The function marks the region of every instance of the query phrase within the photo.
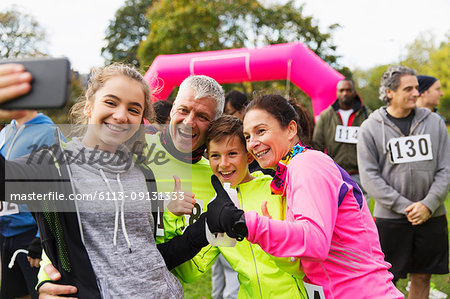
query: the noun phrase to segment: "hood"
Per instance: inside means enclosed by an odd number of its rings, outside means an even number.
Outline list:
[[[387,116],[387,106],[383,106],[375,111],[369,115],[369,119],[372,119],[380,123],[381,123],[382,135],[383,144],[386,144],[385,124],[393,128],[396,128],[400,133],[400,131],[396,126]],[[425,108],[415,108],[415,114],[411,124],[410,134],[413,133],[418,124],[431,115],[431,111]],[[383,147],[383,154],[387,153],[386,147]]]
[[[387,116],[387,112],[386,110],[388,106],[384,106],[374,111],[371,115],[370,113],[369,119],[371,119],[394,126],[394,124]],[[430,113],[432,113],[429,109],[423,108],[415,108],[415,115],[412,124],[412,129],[418,123],[422,121],[432,114]]]
[[[47,116],[41,113],[38,113],[38,115],[32,119],[25,123],[26,124],[49,124],[54,125],[54,124],[51,119]]]

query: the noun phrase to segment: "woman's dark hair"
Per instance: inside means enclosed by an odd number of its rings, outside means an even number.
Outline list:
[[[156,122],[159,124],[167,124],[167,123],[170,119],[170,112],[172,108],[172,103],[169,102],[165,100],[161,100],[163,101],[158,101],[153,103],[153,107],[155,112],[156,118]]]
[[[293,100],[289,101],[280,95],[274,94],[267,95],[263,95],[256,98],[248,105],[245,112],[255,109],[260,109],[265,111],[272,115],[280,124],[281,128],[286,128],[293,119],[297,124],[297,135],[305,145],[310,145],[312,137],[313,123],[312,118],[307,109],[302,105],[297,103]]]
[[[303,144],[311,146],[312,144],[312,140],[314,128],[314,122],[313,118],[307,108],[302,104],[297,102],[293,99],[292,99],[288,101],[294,108],[298,115],[299,119],[297,124],[300,128],[301,129],[298,135]]]
[[[225,104],[230,103],[230,105],[237,111],[239,111],[244,110],[248,103],[248,99],[246,95],[236,90],[232,90],[226,94],[225,97]]]

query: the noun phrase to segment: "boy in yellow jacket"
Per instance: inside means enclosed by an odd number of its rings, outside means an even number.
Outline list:
[[[292,261],[288,258],[276,258],[266,253],[257,245],[251,244],[246,239],[231,247],[223,247],[207,246],[193,259],[177,267],[173,271],[176,276],[185,282],[192,282],[199,278],[209,269],[221,253],[238,274],[240,286],[238,298],[307,298],[301,279],[301,273],[296,277],[284,271],[285,267],[298,267],[298,261]],[[263,213],[277,219],[283,219],[284,204],[280,196],[271,195],[270,188],[271,177],[260,172],[250,173],[247,165],[252,162],[253,158],[246,150],[244,137],[242,131],[242,122],[234,116],[222,116],[211,124],[206,142],[211,169],[222,183],[228,182],[237,192],[241,209],[245,211],[255,210],[259,213]],[[181,233],[182,227],[178,226],[184,221],[179,221],[182,215],[178,213],[164,212],[165,239],[167,240]]]

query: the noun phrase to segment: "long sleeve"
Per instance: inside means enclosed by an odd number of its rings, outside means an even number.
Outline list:
[[[439,140],[437,154],[437,164],[436,171],[433,182],[426,196],[421,202],[430,209],[432,215],[439,206],[443,204],[449,189],[450,183],[450,143],[448,133],[444,123],[441,119],[439,125]]]
[[[388,155],[378,151],[380,151],[386,145],[381,142],[381,145],[377,145],[372,131],[374,125],[370,121],[370,119],[362,124],[358,133],[357,153],[359,170],[361,181],[363,187],[369,195],[376,199],[377,203],[378,203],[398,214],[405,214],[404,209],[412,203],[412,202],[403,196],[396,190],[382,177],[380,167],[380,155]],[[382,124],[380,122],[380,127],[376,128],[378,137],[382,133],[380,132]]]
[[[286,195],[287,201],[287,221],[275,220],[261,216],[254,212],[246,212],[245,218],[249,233],[248,241],[259,244],[263,250],[275,256],[282,257],[299,257],[303,260],[320,261],[327,259],[337,215],[339,193],[342,184],[335,182],[342,182],[339,171],[331,158],[317,151],[309,151],[294,158],[288,166],[288,174]]]
[[[166,242],[157,245],[157,247],[163,257],[167,267],[170,270],[194,257],[202,248],[208,244],[205,233],[205,214],[201,214],[203,215],[193,224],[187,227],[183,234],[177,236]]]
[[[208,271],[220,253],[219,249],[210,245],[205,246],[195,256],[181,264],[171,269],[172,273],[184,282],[187,283],[194,282]],[[177,216],[172,213],[166,208],[163,218],[164,224],[164,241],[167,242],[183,234],[183,229],[187,226],[185,220],[185,216]]]
[[[3,156],[4,155],[0,155],[0,201],[4,201],[5,199],[5,160]]]

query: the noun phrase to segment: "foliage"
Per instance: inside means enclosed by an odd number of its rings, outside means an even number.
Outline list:
[[[147,10],[152,4],[154,0],[127,0],[123,6],[117,11],[113,20],[111,20],[106,32],[105,40],[107,41],[107,45],[101,49],[101,55],[106,59],[106,64],[110,64],[112,62],[120,62],[129,63],[139,67],[139,62],[136,56],[138,47],[141,41],[145,39],[148,33],[148,27],[149,25],[145,15]]]
[[[70,95],[69,99],[64,107],[60,109],[48,109],[41,111],[52,119],[54,123],[59,124],[65,124],[69,123],[68,116],[71,108],[77,101],[83,93],[83,89],[81,79],[78,72],[72,71],[71,78],[71,88]]]
[[[297,6],[292,0],[282,5],[273,5],[265,7],[255,0],[237,0],[233,1],[221,0],[199,0],[194,2],[187,0],[162,0],[154,3],[148,12],[147,18],[149,22],[149,33],[146,40],[142,42],[138,50],[138,57],[142,65],[149,66],[157,55],[204,51],[246,47],[252,47],[296,41],[301,41],[317,54],[330,64],[337,65],[337,57],[334,53],[336,49],[331,37],[332,31],[339,26],[335,24],[329,27],[329,33],[321,33],[312,17],[303,15],[303,6]]]
[[[22,58],[32,56],[45,56],[46,50],[44,46],[46,42],[46,32],[36,20],[33,16],[23,13],[14,7],[10,9],[0,13],[0,57],[5,58]],[[80,79],[75,77],[72,72],[71,98],[63,109],[53,109],[43,110],[42,112],[52,118],[55,123],[68,123],[67,115],[76,98],[81,94],[82,90]]]
[[[388,65],[381,65],[365,70],[356,69],[353,73],[357,91],[362,99],[363,103],[373,111],[384,105],[384,103],[379,99],[379,95],[378,91],[381,77],[383,73],[388,69]]]
[[[447,122],[450,122],[450,36],[449,34],[447,42],[441,44],[441,46],[430,54],[430,60],[428,64],[426,64],[423,70],[423,74],[431,75],[439,79],[442,86],[442,90],[444,94],[440,101],[438,108],[440,114],[443,115]]]
[[[407,54],[405,58],[402,62],[402,64],[413,69],[417,71],[419,74],[423,72],[423,68],[429,63],[431,53],[436,50],[435,43],[435,37],[432,33],[428,32],[424,32],[419,34],[417,38],[411,43],[406,46]]]
[[[14,6],[4,12],[0,12],[0,57],[5,58],[14,58],[32,56],[39,56],[44,55],[46,51],[44,47],[46,40],[45,30],[39,25],[35,18],[27,14],[23,13]]]

